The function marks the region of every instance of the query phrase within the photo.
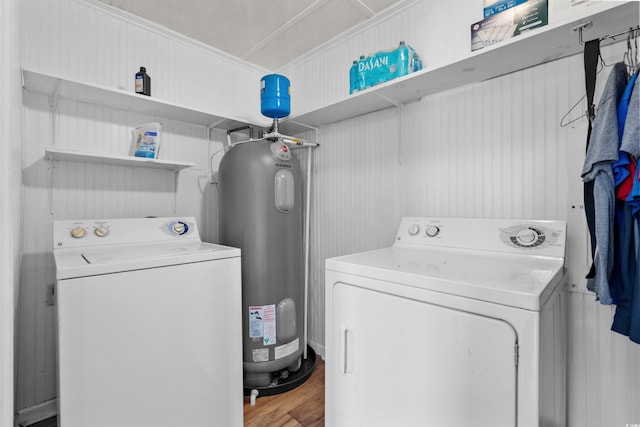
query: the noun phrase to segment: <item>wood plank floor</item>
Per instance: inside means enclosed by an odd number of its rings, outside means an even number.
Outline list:
[[[324,427],[324,384],[325,378],[324,361],[318,356],[315,367],[311,376],[305,383],[290,391],[272,396],[257,397],[255,406],[250,406],[248,396],[244,400],[244,426],[251,427]]]

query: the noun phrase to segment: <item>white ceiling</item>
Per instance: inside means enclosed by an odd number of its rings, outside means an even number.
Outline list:
[[[105,3],[127,11],[267,69],[275,71],[305,53],[380,12],[393,4],[404,0],[99,0]]]

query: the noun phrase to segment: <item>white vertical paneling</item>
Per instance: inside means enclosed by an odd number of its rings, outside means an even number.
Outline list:
[[[565,218],[566,192],[558,197],[557,191],[548,191],[556,187],[559,171],[563,170],[564,149],[559,143],[556,130],[555,83],[549,83],[544,76],[554,76],[557,64],[551,63],[532,69],[471,85],[426,98],[420,102],[407,105],[404,109],[403,171],[409,192],[419,197],[408,197],[406,210],[427,215],[444,214],[458,216],[532,218]],[[427,200],[418,196],[425,193],[434,195]]]
[[[47,286],[55,283],[55,269],[52,256],[51,225],[54,219],[187,215],[195,217],[204,240],[217,240],[217,196],[209,183],[209,156],[212,150],[221,147],[222,133],[214,131],[210,142],[206,127],[102,107],[99,99],[90,104],[61,99],[54,115],[45,96],[26,92],[24,104],[23,167],[25,212],[19,298],[18,365],[16,407],[24,409],[56,397],[55,339],[54,307],[45,305]],[[116,88],[133,91],[133,77],[139,66],[147,66],[152,77],[152,94],[168,101],[252,121],[258,113],[258,83],[263,71],[151,26],[108,12],[106,8],[92,1],[64,0],[53,2],[30,0],[22,2],[23,67]],[[48,162],[43,158],[46,145],[104,154],[125,155],[129,153],[132,129],[135,125],[160,120],[163,131],[159,158],[196,163],[194,167],[180,172],[177,181],[174,172],[153,169],[58,161]]]
[[[15,332],[17,311],[21,238],[22,198],[22,143],[21,139],[22,121],[21,107],[22,101],[20,85],[20,43],[18,22],[20,4],[19,0],[8,0],[0,4],[0,85],[0,223],[5,224],[0,244],[0,426],[12,426],[15,407],[14,381],[15,377]]]
[[[249,122],[264,123],[259,113],[259,81],[265,70],[193,41],[124,12],[119,12],[95,0],[63,0],[52,2],[45,0],[29,0],[23,2],[23,31],[25,35],[23,67],[82,81],[86,81],[110,87],[133,91],[134,77],[140,66],[145,66],[152,78],[152,95],[167,101]]]
[[[206,218],[203,193],[207,190],[209,145],[206,127],[112,110],[103,107],[64,100],[60,102],[56,118],[56,132],[55,141],[51,134],[53,127],[47,98],[42,95],[27,93],[25,100],[25,154],[24,158],[25,200],[25,220],[20,298],[21,304],[19,350],[18,404],[21,409],[56,397],[55,356],[55,330],[54,307],[46,306],[46,286],[55,283],[55,272],[51,250],[51,222],[56,219],[107,218],[182,215],[195,216],[200,228],[216,218]],[[193,162],[196,166],[181,172],[177,184],[174,173],[164,170],[61,161],[48,162],[43,158],[45,146],[55,143],[58,147],[125,156],[130,150],[132,128],[137,124],[161,119],[163,127],[159,158]]]
[[[613,313],[613,307],[596,304],[593,296],[581,293],[569,293],[568,312],[570,338],[568,353],[569,384],[568,407],[570,426],[594,427],[624,425],[636,423],[640,416],[640,407],[637,402],[640,391],[640,346],[631,344],[626,337],[613,333],[609,330]]]
[[[25,128],[24,141],[31,139],[42,142],[38,144],[24,144],[24,214],[22,265],[20,284],[20,310],[18,318],[18,347],[17,406],[21,409],[26,397],[31,404],[43,402],[55,396],[55,369],[51,369],[55,359],[55,346],[51,345],[56,336],[49,326],[54,324],[53,310],[45,304],[46,286],[53,283],[53,262],[51,254],[51,233],[48,203],[48,194],[46,190],[45,181],[48,177],[47,165],[42,158],[43,154],[39,149],[50,139],[51,124],[46,111],[48,103],[42,96],[37,99],[30,99],[29,94],[25,94],[25,103],[33,102],[34,109],[25,110],[24,118]],[[38,126],[28,125],[40,121]]]
[[[436,46],[435,40],[422,36],[425,28],[429,27],[427,5],[419,1],[406,1],[373,25],[364,26],[354,31],[338,44],[327,44],[323,48],[280,70],[290,78],[295,89],[292,93],[292,111],[296,114],[304,113],[320,106],[332,103],[345,97],[349,92],[348,74],[352,61],[362,55],[366,55],[380,50],[396,48],[400,40],[404,40],[419,51],[427,51],[423,47],[424,43],[432,43]],[[434,8],[440,7],[432,2],[429,7]],[[306,83],[297,87],[294,82]],[[435,11],[432,19],[435,25]]]
[[[322,268],[326,257],[389,245],[400,215],[564,219],[568,221],[567,263],[570,281],[568,297],[568,418],[570,426],[610,426],[637,423],[640,418],[639,346],[610,331],[613,309],[599,305],[591,294],[585,292],[583,279],[588,265],[588,236],[585,226],[580,173],[584,159],[585,118],[560,128],[560,118],[581,98],[584,91],[582,56],[576,56],[427,97],[402,107],[371,114],[321,128],[314,175],[312,214],[312,273],[313,311],[323,304],[319,291],[323,285]],[[370,210],[365,201],[377,196],[377,190],[360,186],[360,180],[373,170],[370,156],[384,144],[380,126],[388,126],[400,122],[402,138],[398,148],[399,163],[388,162],[388,166],[397,171],[396,190],[385,193],[387,197],[372,209],[390,214],[367,223]],[[624,45],[617,44],[603,48],[603,57],[609,65],[622,57]],[[322,311],[314,312],[310,335],[316,341],[322,338]],[[598,75],[597,93],[601,92],[610,69],[606,67]],[[381,238],[361,246],[354,243],[371,239],[374,234]],[[571,115],[578,118],[584,109],[582,104]],[[389,234],[386,240],[378,233],[383,230]]]
[[[311,228],[310,232],[311,252],[309,302],[309,338],[311,342],[324,344],[324,262],[326,258],[389,245],[393,240],[396,225],[400,217],[401,208],[400,203],[402,191],[399,185],[398,160],[398,115],[396,111],[390,110],[327,126],[319,132],[318,141],[321,145],[313,152],[312,175]],[[300,150],[296,150],[300,155],[302,166],[306,169],[306,155]]]
[[[640,422],[640,347],[609,331],[612,309],[598,305],[591,294],[584,294],[584,275],[588,258],[580,176],[586,130],[584,118],[562,129],[558,121],[584,93],[582,61],[580,55],[428,97],[417,102],[322,127],[317,136],[320,147],[314,150],[312,186],[309,339],[319,346],[324,343],[324,261],[328,257],[390,245],[401,215],[567,219],[569,228],[567,256],[571,288],[579,292],[568,292],[569,425],[596,427]],[[130,127],[153,119],[164,121],[161,157],[196,162],[196,167],[180,173],[177,190],[172,172],[65,162],[47,163],[43,158],[44,146],[53,144],[51,115],[45,97],[28,93],[25,100],[24,171],[25,221],[22,257],[18,389],[18,409],[55,397],[53,309],[44,305],[45,287],[55,279],[50,245],[51,221],[57,218],[112,217],[179,214],[196,216],[204,240],[217,241],[217,193],[208,176],[209,156],[220,148],[227,135],[214,129],[209,143],[206,128],[86,104],[61,101],[55,136],[56,146],[87,149],[116,154],[128,150]],[[23,4],[24,67],[132,91],[132,76],[141,64],[149,67],[154,95],[205,110],[224,110],[240,119],[259,114],[258,82],[263,71],[237,64],[220,55],[171,35],[110,13],[92,1],[66,0],[25,0]],[[408,2],[375,27],[361,29],[346,39],[283,70],[292,81],[292,110],[298,114],[345,97],[348,67],[355,56],[395,45],[403,38],[420,52],[429,67],[467,55],[467,23],[475,19],[460,2]],[[444,39],[451,22],[465,27],[464,53],[461,39]],[[622,48],[618,45],[602,50],[606,63],[622,58]],[[453,8],[463,13],[452,21],[435,19]],[[608,67],[598,77],[597,92],[601,91],[608,72]],[[306,169],[306,150],[295,150]],[[220,157],[213,158],[215,171]],[[582,104],[574,113],[585,111]]]
[[[201,158],[199,162],[204,162],[199,172],[197,179],[198,189],[202,196],[202,213],[204,221],[201,230],[202,239],[209,242],[218,242],[218,189],[216,185],[211,182],[210,171],[217,172],[222,155],[221,150],[226,143],[227,132],[212,128],[210,137],[211,141],[206,158]]]
[[[587,265],[587,237],[581,205],[582,183],[579,176],[584,157],[585,121],[581,120],[566,129],[559,126],[560,119],[582,95],[583,84],[581,57],[577,56],[430,97],[404,108],[403,180],[407,193],[406,214],[418,215],[485,216],[567,219],[569,224],[568,262],[572,287],[584,292],[584,276]],[[613,311],[596,303],[592,295],[570,293],[569,419],[571,426],[625,425],[639,418],[637,406],[627,403],[640,401],[640,388],[638,378],[638,346],[610,331]],[[603,49],[605,59],[609,64],[622,57],[621,44]],[[602,90],[609,68],[605,68],[598,78],[598,93]],[[624,376],[629,370],[636,376]]]
[[[349,69],[354,59],[374,52],[395,48],[400,40],[404,40],[420,54],[426,69],[433,69],[467,57],[470,53],[470,25],[483,19],[483,0],[456,0],[442,1],[420,0],[407,0],[398,3],[384,13],[370,21],[349,31],[278,70],[290,78],[295,89],[292,93],[292,110],[294,114],[302,114],[315,109],[347,98],[349,93]],[[549,3],[549,23],[560,20],[585,8],[595,8],[597,2],[586,2],[576,6],[569,0],[557,0]]]

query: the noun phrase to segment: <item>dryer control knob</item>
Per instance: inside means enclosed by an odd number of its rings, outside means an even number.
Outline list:
[[[537,231],[531,228],[524,228],[516,233],[516,239],[519,244],[523,246],[530,246],[534,244],[538,241],[539,237]]]
[[[108,233],[109,232],[108,228],[102,226],[98,226],[100,227],[95,228],[94,232],[96,236],[101,237],[105,237]]]
[[[409,235],[413,236],[417,235],[420,231],[420,226],[416,224],[413,224],[409,226],[408,231]]]
[[[181,221],[177,221],[172,223],[171,223],[169,227],[170,232],[176,235],[184,235],[188,233],[189,229],[188,225],[185,223]]]
[[[86,232],[86,231],[83,227],[77,226],[78,227],[74,227],[71,231],[71,236],[74,238],[81,238],[85,236]]]
[[[427,226],[426,231],[426,235],[429,237],[434,237],[438,235],[440,231],[439,227],[435,226]]]

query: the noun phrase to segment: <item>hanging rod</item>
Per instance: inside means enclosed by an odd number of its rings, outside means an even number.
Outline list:
[[[606,39],[618,37],[622,35],[640,30],[640,25],[639,25],[634,28],[632,27],[628,29],[630,30],[623,31],[619,33],[602,37],[601,39],[600,37],[600,41],[606,40]]]
[[[587,29],[593,26],[593,21],[587,21],[571,28],[572,31],[578,31],[579,35],[579,43],[584,46],[583,34],[583,30]],[[632,27],[625,31],[620,32],[612,35],[608,35],[601,38],[598,40],[603,41],[607,39],[614,39],[622,35],[630,33],[634,31],[640,31],[640,24],[634,28]]]

